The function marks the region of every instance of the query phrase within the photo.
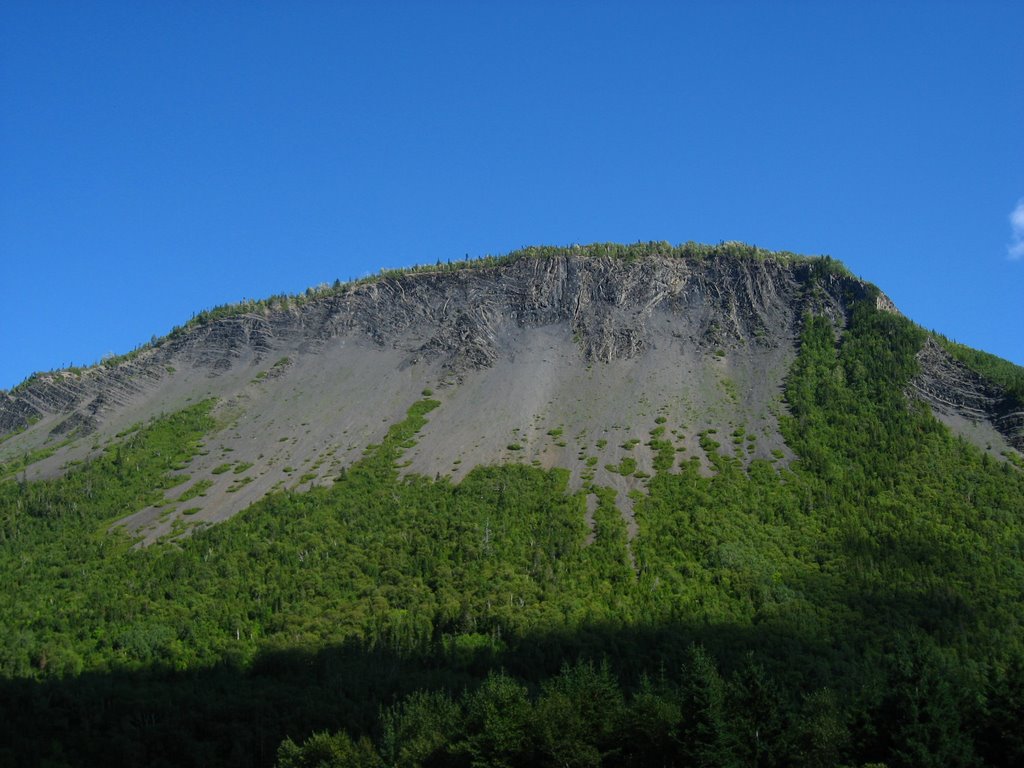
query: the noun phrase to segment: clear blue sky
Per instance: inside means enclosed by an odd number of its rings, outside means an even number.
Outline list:
[[[925,326],[1024,364],[1024,211],[1015,241],[1009,216],[1024,196],[1024,2],[576,3],[57,2],[4,0],[0,10],[0,387],[10,387],[34,371],[90,362],[162,335],[200,309],[405,265],[502,252],[533,243],[743,240],[763,247],[832,255],[888,292],[904,312]]]

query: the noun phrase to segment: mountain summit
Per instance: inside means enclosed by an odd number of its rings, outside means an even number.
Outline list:
[[[0,763],[65,765],[410,766],[442,765],[1015,766],[1024,761],[1020,726],[1024,687],[1024,370],[916,327],[882,292],[834,261],[744,247],[652,244],[526,249],[505,257],[392,271],[362,281],[204,311],[163,339],[94,367],[38,374],[0,397],[0,576],[9,594],[0,604]]]
[[[444,395],[445,406],[422,432],[403,469],[409,472],[460,479],[476,465],[512,461],[570,468],[574,489],[588,481],[618,489],[624,507],[656,458],[644,445],[651,422],[660,417],[689,428],[673,442],[710,469],[698,439],[705,430],[731,431],[740,425],[754,437],[743,460],[791,457],[778,428],[784,378],[795,357],[797,340],[807,314],[825,316],[840,333],[856,301],[868,300],[883,311],[897,311],[884,293],[851,275],[839,262],[775,253],[733,243],[715,247],[660,244],[527,249],[507,257],[388,273],[356,283],[202,312],[185,327],[135,353],[90,369],[36,375],[0,401],[0,430],[12,436],[0,456],[48,455],[25,470],[28,478],[53,477],[66,465],[95,455],[106,441],[134,424],[205,398],[217,398],[215,415],[230,426],[217,435],[217,449],[193,460],[190,473],[209,474],[227,458],[248,465],[241,489],[234,474],[212,475],[213,484],[192,507],[189,526],[227,518],[274,489],[332,483],[332,478],[386,432],[426,388]],[[956,430],[995,453],[1024,448],[1024,413],[999,385],[970,370],[932,340],[918,354],[921,371],[908,390]],[[165,506],[137,511],[124,524],[150,541],[170,531],[178,518]],[[637,468],[632,474],[608,471],[625,460]],[[598,453],[591,450],[596,439],[607,443]]]

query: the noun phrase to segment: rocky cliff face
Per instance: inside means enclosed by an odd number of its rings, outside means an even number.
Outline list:
[[[889,300],[870,285],[808,260],[711,255],[700,258],[650,255],[635,259],[582,255],[569,249],[550,256],[512,259],[491,266],[412,272],[345,287],[298,301],[280,301],[187,327],[117,365],[39,375],[0,400],[0,460],[44,448],[54,455],[30,465],[29,477],[55,475],[70,461],[86,458],[134,423],[208,397],[216,398],[222,427],[187,472],[212,486],[188,502],[188,525],[210,523],[235,513],[275,488],[329,483],[429,388],[442,402],[407,455],[405,471],[459,478],[476,464],[513,461],[568,468],[576,488],[589,481],[614,489],[631,526],[629,495],[653,469],[654,452],[646,446],[656,425],[683,456],[696,456],[708,470],[699,435],[709,430],[749,436],[734,452],[743,459],[785,460],[791,456],[778,430],[783,385],[805,312],[828,315],[841,330],[853,301],[872,297],[883,310],[896,311]],[[940,413],[983,425],[1021,449],[1022,417],[1001,394],[929,345],[921,354],[922,372],[911,389]],[[176,529],[174,499],[166,507],[125,511],[127,527],[151,540]],[[238,472],[213,472],[230,463]]]
[[[790,344],[795,322],[808,307],[840,318],[846,302],[868,290],[861,282],[829,276],[815,294],[806,291],[810,273],[809,265],[718,257],[695,262],[671,258],[636,260],[565,257],[521,260],[491,268],[416,273],[383,279],[295,306],[218,320],[170,337],[132,359],[115,366],[40,375],[13,392],[0,395],[0,435],[21,429],[46,416],[62,415],[74,419],[55,427],[57,434],[95,429],[105,414],[160,386],[169,368],[186,364],[216,377],[245,359],[256,363],[280,351],[312,352],[334,337],[359,335],[382,347],[402,348],[410,365],[424,359],[441,360],[446,369],[459,374],[492,366],[510,329],[567,323],[585,360],[605,362],[636,357],[651,346],[651,317],[655,311],[670,313],[677,323],[674,333],[700,349]]]
[[[1000,387],[984,378],[950,355],[930,338],[917,355],[920,371],[911,383],[911,393],[930,406],[935,414],[947,422],[962,420],[973,425],[989,425],[1015,449],[1024,453],[1024,405],[1018,402]]]

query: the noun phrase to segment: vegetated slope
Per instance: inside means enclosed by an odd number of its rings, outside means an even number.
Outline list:
[[[1020,734],[1024,608],[1024,472],[1011,448],[1003,458],[956,437],[908,394],[926,371],[927,336],[904,318],[882,310],[871,287],[825,271],[793,292],[809,312],[797,317],[778,428],[793,462],[754,458],[764,437],[743,427],[697,427],[654,404],[607,474],[635,483],[631,518],[621,516],[622,491],[575,470],[513,463],[477,467],[457,479],[399,475],[447,413],[463,410],[477,369],[440,368],[451,384],[408,396],[408,405],[352,463],[337,469],[332,486],[274,493],[222,525],[140,550],[106,530],[122,511],[159,503],[183,472],[192,475],[221,436],[209,400],[131,431],[61,478],[0,482],[0,576],[18,598],[0,606],[4,759],[20,763],[199,765],[438,764],[893,765],[1016,765],[1024,755]],[[717,339],[706,360],[708,366],[729,359],[729,341]],[[568,424],[550,427],[552,441],[574,437]],[[650,478],[636,467],[641,451],[650,454]]]

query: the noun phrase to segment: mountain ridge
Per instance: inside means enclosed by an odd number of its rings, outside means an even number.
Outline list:
[[[329,288],[309,289],[304,296],[274,296],[269,299],[222,306],[200,312],[190,321],[167,335],[126,354],[113,356],[98,364],[84,368],[76,367],[32,375],[9,391],[0,393],[5,399],[0,415],[0,435],[27,425],[37,404],[65,407],[75,399],[76,379],[100,374],[108,370],[120,370],[129,379],[138,377],[141,372],[126,364],[142,357],[157,365],[167,362],[182,345],[188,346],[189,335],[208,325],[215,325],[215,332],[207,335],[214,351],[221,344],[230,348],[237,345],[239,333],[259,352],[266,324],[260,322],[281,308],[301,310],[309,305],[365,296],[364,291],[374,298],[397,285],[402,291],[402,281],[411,279],[415,282],[453,275],[462,278],[490,267],[502,267],[522,262],[534,262],[555,257],[630,263],[639,258],[658,258],[673,260],[735,259],[737,263],[764,263],[809,268],[819,265],[841,277],[852,277],[840,263],[825,257],[804,257],[786,252],[772,252],[736,243],[726,243],[719,246],[703,246],[692,243],[673,247],[664,242],[632,246],[605,244],[564,248],[545,247],[524,249],[502,257],[485,257],[478,260],[446,265],[412,267],[406,270],[381,270],[381,274]],[[372,319],[363,329],[370,335],[386,334],[386,323],[373,324]],[[209,361],[216,368],[226,363],[214,354]],[[32,388],[45,389],[48,384],[53,390],[33,395]],[[589,354],[604,351],[613,355],[613,350],[591,350]],[[879,301],[892,306],[883,294]],[[234,318],[238,323],[216,323]],[[869,284],[853,279],[864,287]]]
[[[0,389],[0,394],[14,394],[30,385],[38,378],[64,373],[79,374],[128,361],[145,351],[161,345],[198,325],[203,325],[213,320],[259,313],[274,306],[299,306],[309,300],[342,295],[360,287],[395,278],[402,278],[420,274],[442,274],[502,265],[525,259],[538,259],[569,254],[585,258],[606,258],[629,261],[650,256],[662,256],[670,258],[700,259],[725,255],[735,258],[762,261],[770,259],[788,263],[823,263],[840,275],[852,276],[841,263],[826,257],[803,256],[786,251],[771,251],[732,241],[713,246],[690,242],[676,247],[662,241],[624,245],[608,243],[566,247],[544,246],[527,247],[502,256],[489,256],[431,265],[417,265],[405,268],[382,268],[378,273],[344,283],[337,279],[332,287],[324,283],[296,295],[278,294],[264,300],[245,300],[200,311],[185,324],[175,327],[166,336],[157,337],[127,353],[109,355],[96,364],[34,373],[9,390]]]
[[[739,429],[756,438],[746,444],[744,459],[786,463],[793,458],[777,422],[787,410],[780,393],[806,316],[824,316],[840,335],[853,305],[865,300],[881,311],[899,313],[886,295],[833,260],[769,252],[735,243],[713,246],[650,244],[531,249],[473,262],[397,271],[307,294],[216,308],[132,354],[86,369],[37,375],[0,399],[0,459],[29,479],[52,477],[93,456],[119,434],[150,418],[213,397],[221,424],[215,451],[195,459],[191,471],[207,478],[210,488],[186,507],[171,494],[160,506],[125,511],[123,526],[149,543],[180,529],[182,510],[189,509],[188,529],[226,519],[277,488],[334,483],[334,475],[384,435],[384,424],[399,420],[421,390],[445,390],[447,400],[406,460],[403,471],[458,480],[476,465],[511,461],[568,469],[573,490],[593,482],[614,489],[632,537],[632,494],[642,491],[658,457],[648,438],[657,417],[677,424],[672,449],[697,457],[705,473],[714,471],[700,435]],[[907,396],[923,402],[950,428],[998,457],[1024,450],[1024,409],[1017,399],[930,339],[917,353],[919,372],[908,385]],[[229,457],[245,468],[242,486],[217,471]]]

